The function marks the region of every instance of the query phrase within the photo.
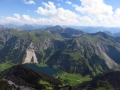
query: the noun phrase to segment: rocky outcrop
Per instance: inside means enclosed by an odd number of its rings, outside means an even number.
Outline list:
[[[36,55],[34,49],[33,43],[31,43],[27,49],[26,52],[26,56],[23,62],[23,64],[26,63],[38,63]]]
[[[48,75],[44,73],[39,71],[40,72],[34,71],[34,70],[27,67],[23,65],[18,65],[14,66],[8,69],[1,72],[0,73],[0,90],[49,90],[49,87],[50,87],[54,88],[51,90],[59,90],[59,85],[63,85],[62,84],[60,80]],[[47,86],[46,83],[48,83],[51,85],[49,86]],[[41,82],[45,82],[45,84],[43,83],[39,83]]]
[[[0,79],[0,90],[37,90],[31,87],[23,86],[19,86],[15,84],[15,83],[11,81],[6,79],[2,79],[1,81]]]

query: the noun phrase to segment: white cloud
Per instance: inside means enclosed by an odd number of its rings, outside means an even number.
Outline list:
[[[61,7],[57,8],[54,4],[54,3],[49,1],[48,3],[42,2],[43,7],[38,7],[38,9],[34,12],[36,12],[44,17],[45,16],[47,16],[47,18],[38,18],[36,22],[42,23],[42,22],[51,24],[55,24],[72,25],[78,25],[99,26],[118,26],[120,25],[119,20],[120,22],[120,9],[118,8],[115,12],[112,10],[112,6],[105,4],[103,0],[80,0],[81,2],[81,6],[76,5],[71,2],[71,3],[68,4],[71,4],[75,9],[75,10],[81,13],[81,15],[79,15],[76,13],[72,11],[68,10],[65,9]],[[35,23],[35,20],[33,19],[31,19],[32,22],[34,20]],[[66,0],[69,1],[65,3],[67,3],[71,1]]]
[[[57,25],[55,24],[66,25],[73,25],[90,26],[120,26],[120,8],[118,8],[114,11],[112,10],[112,6],[108,5],[105,4],[103,0],[79,0],[81,1],[81,5],[76,5],[72,3],[70,4],[75,8],[76,12],[74,12],[70,10],[65,9],[60,6],[58,7],[55,6],[54,3],[49,1],[48,3],[42,2],[42,5],[44,6],[38,7],[38,9],[34,12],[37,13],[41,16],[37,18],[29,16],[30,15],[25,15],[25,14],[20,16],[20,15],[15,13],[13,16],[0,17],[0,23],[8,23],[12,22],[32,24],[50,24]],[[81,14],[76,14],[79,13]]]
[[[16,18],[20,20],[21,16],[20,18],[20,15],[15,13],[16,14],[13,14]]]
[[[4,23],[16,22],[20,22],[21,20],[19,19],[21,19],[20,15],[15,13],[14,15],[13,13],[13,17],[7,16],[9,17],[2,17],[1,21]]]
[[[116,18],[120,18],[120,8],[117,8],[115,12],[114,13],[114,17]]]
[[[54,3],[49,1],[48,3],[43,2],[42,5],[43,3],[44,7],[38,7],[38,10],[34,11],[41,15],[43,15],[43,17],[39,18],[35,18],[28,16],[30,15],[25,15],[25,14],[21,16],[21,19],[18,14],[14,14],[14,17],[9,17],[8,17],[4,18],[5,22],[8,18],[10,19],[11,18],[11,23],[12,21],[15,22],[25,23],[32,24],[39,24],[37,23],[42,24],[57,24],[64,25],[62,24],[67,25],[72,25],[79,24],[79,15],[74,12],[73,12],[69,10],[67,10],[61,7],[57,8],[54,4]],[[47,17],[44,17],[45,16]]]
[[[49,15],[55,15],[56,11],[56,7],[53,2],[50,2],[49,0],[48,4],[44,2],[41,3],[45,6],[45,10],[43,7],[38,7],[38,10],[34,11],[40,14],[48,16]]]
[[[117,9],[114,13],[113,8],[113,7],[104,3],[104,0],[80,0],[81,2],[81,6],[74,4],[71,5],[75,8],[75,10],[79,12],[84,16],[86,16],[92,19],[93,23],[93,25],[97,26],[96,25],[100,26],[104,25],[102,26],[109,26],[113,25],[111,26],[116,26],[115,23],[118,22],[118,18],[120,17],[120,9]]]
[[[14,23],[27,24],[39,24],[37,23],[42,24],[48,24],[53,23],[50,19],[44,18],[33,18],[28,15],[25,15],[25,14],[21,16],[18,14],[13,14],[13,16],[9,16],[3,17],[4,16],[0,17],[0,24],[10,23]]]
[[[68,24],[73,23],[78,23],[77,19],[79,18],[79,14],[78,16],[76,13],[69,10],[66,10],[61,7],[60,8],[56,8],[56,7],[53,2],[48,1],[50,2],[46,3],[43,2],[42,4],[43,4],[45,8],[41,7],[38,7],[38,8],[35,12],[39,13],[38,14],[47,16],[51,19],[49,20],[53,20],[55,22],[62,24],[63,23],[67,23],[65,24],[70,23]]]
[[[95,15],[96,16],[101,14],[102,15],[112,15],[113,14],[112,7],[112,6],[107,5],[102,1],[104,0],[80,0],[82,4],[82,6],[74,5],[72,6],[76,8],[75,9],[83,14],[91,15]]]
[[[67,4],[71,4],[73,3],[67,0],[66,2]]]
[[[25,21],[27,23],[37,23],[38,22],[37,19],[32,18],[28,15],[23,15],[22,18],[23,16],[23,21]]]
[[[25,4],[35,4],[34,0],[23,0]]]

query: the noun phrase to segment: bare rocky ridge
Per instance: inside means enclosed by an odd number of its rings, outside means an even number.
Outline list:
[[[34,88],[25,86],[21,86],[17,85],[13,82],[9,80],[5,79],[1,79],[3,80],[0,80],[0,82],[3,82],[5,84],[1,87],[4,87],[1,89],[6,90],[6,89],[9,90],[7,89],[12,90],[36,90]],[[5,87],[8,86],[9,86],[9,88]]]
[[[59,90],[60,87],[58,86],[63,84],[61,82],[60,80],[48,75],[44,73],[39,71],[40,72],[34,71],[34,70],[27,67],[23,65],[17,65],[15,66],[14,66],[1,72],[0,73],[0,90],[50,90],[48,89],[46,88],[48,87],[52,88],[51,90]],[[47,86],[48,85],[41,83],[44,82],[51,84]]]

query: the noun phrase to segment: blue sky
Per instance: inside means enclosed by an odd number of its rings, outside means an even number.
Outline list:
[[[120,0],[0,0],[0,24],[14,23],[21,24],[29,24],[52,25],[68,25],[85,26],[98,26],[119,27],[120,25]]]

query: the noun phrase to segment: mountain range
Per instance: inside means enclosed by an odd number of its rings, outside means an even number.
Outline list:
[[[58,70],[63,71],[70,74],[79,74],[84,77],[88,76],[89,74],[89,78],[93,78],[97,75],[103,73],[112,72],[120,69],[120,65],[119,67],[120,62],[119,57],[120,59],[120,37],[115,37],[111,35],[104,32],[88,33],[86,33],[78,29],[74,29],[69,27],[63,27],[56,25],[58,26],[52,27],[47,27],[46,29],[42,30],[24,30],[13,28],[6,28],[2,26],[0,28],[0,63],[11,62],[9,63],[20,64],[34,64],[32,63],[41,64],[45,64]],[[2,72],[0,76],[2,78],[13,69],[15,72],[16,70],[17,69],[14,70],[14,66],[13,68]],[[91,86],[90,81],[87,85]],[[9,78],[10,73],[7,77]],[[18,78],[20,77],[15,77]],[[23,78],[26,79],[28,78]],[[94,89],[89,89],[92,90]]]
[[[65,28],[68,27],[81,30],[87,33],[95,33],[100,31],[104,32],[108,32],[114,35],[115,33],[119,33],[120,31],[120,27],[109,27],[95,26],[66,26],[62,25],[61,27]],[[3,24],[3,26],[10,28],[19,28],[23,30],[41,30],[45,29],[49,27],[51,27],[51,28],[55,26],[53,25],[46,25],[32,24],[33,25],[29,24],[22,24],[24,25],[17,24],[13,23],[15,24],[10,23],[8,24]]]
[[[14,63],[44,63],[50,66],[53,66],[58,68],[58,69],[66,71],[70,73],[82,73],[80,74],[85,75],[89,74],[94,75],[101,72],[110,71],[108,70],[119,68],[120,60],[119,62],[120,46],[119,39],[102,32],[99,32],[91,34],[84,33],[83,31],[77,30],[70,28],[63,28],[59,26],[54,26],[56,27],[48,28],[45,30],[25,31],[21,31],[13,29],[10,29],[0,30],[0,62],[5,62],[6,60],[10,61]]]

